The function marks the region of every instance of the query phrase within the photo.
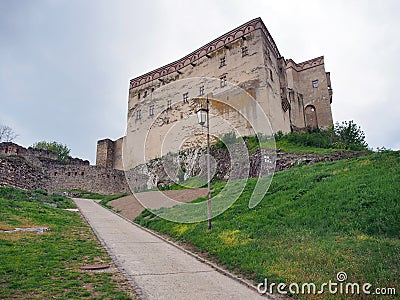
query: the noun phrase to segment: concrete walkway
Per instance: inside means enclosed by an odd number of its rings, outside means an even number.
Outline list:
[[[175,300],[186,299],[266,299],[253,290],[235,280],[218,272],[208,265],[201,262],[194,257],[190,255],[113,213],[91,200],[79,199],[74,199],[82,214],[117,261],[142,292],[141,298],[152,300],[171,299]]]

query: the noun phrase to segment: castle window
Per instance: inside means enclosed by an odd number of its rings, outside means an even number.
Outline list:
[[[313,82],[312,80],[312,84],[313,88],[318,88],[319,85],[318,80],[314,80]]]
[[[136,118],[137,120],[141,119],[141,110],[140,109],[136,111]]]
[[[242,49],[242,57],[249,55],[248,54],[248,48],[249,47],[246,46],[242,47],[241,51]]]
[[[225,87],[227,84],[227,80],[226,75],[225,75],[221,77],[220,80],[220,85],[221,87]]]
[[[8,153],[8,147],[5,148],[5,153]]]
[[[154,105],[150,105],[149,111],[149,115],[152,116],[154,115]]]
[[[226,66],[226,56],[224,56],[220,58],[220,68],[224,66]]]
[[[167,105],[167,109],[172,109],[172,100],[168,100]]]
[[[151,92],[154,92],[154,88],[155,87],[151,88]]]
[[[187,92],[183,94],[183,101],[184,103],[188,103],[188,92]]]
[[[273,81],[273,73],[271,69],[269,69],[269,72],[271,81]]]
[[[144,99],[147,95],[147,91],[145,91],[143,97]]]
[[[141,95],[139,91],[138,95],[138,99],[140,99]]]
[[[81,172],[81,176],[84,176],[84,172]]]
[[[202,96],[204,95],[204,86],[201,86],[200,89],[200,94],[199,92],[200,96]]]

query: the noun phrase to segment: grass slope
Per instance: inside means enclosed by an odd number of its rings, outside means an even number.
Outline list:
[[[47,227],[51,230],[40,235],[32,232],[16,232],[10,233],[0,232],[0,299],[76,299],[80,298],[91,299],[132,299],[121,290],[125,284],[124,280],[116,274],[108,273],[94,273],[80,271],[79,267],[88,264],[110,264],[111,261],[87,225],[76,212],[68,212],[60,208],[74,207],[73,203],[67,198],[59,196],[48,196],[42,191],[21,191],[9,188],[0,188],[0,230],[9,230],[18,227]]]
[[[400,152],[388,152],[374,154],[349,161],[345,160],[308,166],[304,166],[276,173],[268,192],[259,205],[253,209],[248,209],[248,200],[255,183],[255,179],[250,179],[244,192],[235,204],[223,214],[213,219],[213,230],[207,231],[205,222],[192,224],[180,224],[166,221],[152,215],[147,210],[135,220],[146,227],[168,235],[229,269],[258,283],[268,278],[269,282],[300,283],[312,282],[321,284],[330,280],[335,281],[337,272],[343,271],[348,274],[348,282],[371,283],[374,287],[394,287],[399,294],[400,261]],[[318,298],[337,299],[334,295],[322,294]],[[215,194],[221,189],[222,183],[214,183]],[[373,295],[367,298],[375,299]]]

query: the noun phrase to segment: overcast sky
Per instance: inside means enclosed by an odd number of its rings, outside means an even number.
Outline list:
[[[400,0],[367,1],[309,1],[270,1],[241,0],[237,1],[172,1],[40,0],[0,0],[0,124],[11,126],[19,135],[15,142],[27,147],[39,140],[58,141],[66,144],[72,149],[71,154],[95,162],[96,141],[105,138],[117,139],[125,134],[129,80],[180,58],[230,30],[256,17],[261,17],[269,30],[283,56],[299,62],[324,55],[326,71],[331,71],[333,94],[332,108],[334,121],[353,120],[365,131],[368,144],[372,147],[400,148],[400,100],[399,96],[400,76]]]

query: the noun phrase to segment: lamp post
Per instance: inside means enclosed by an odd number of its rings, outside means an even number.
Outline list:
[[[209,125],[209,101],[207,96],[206,105],[206,109],[201,106],[199,110],[197,110],[198,121],[200,125],[207,128],[207,174],[208,196],[207,205],[208,219],[208,230],[211,230],[211,218],[212,220],[211,211],[211,203],[210,182],[210,139],[209,130],[210,132]]]

